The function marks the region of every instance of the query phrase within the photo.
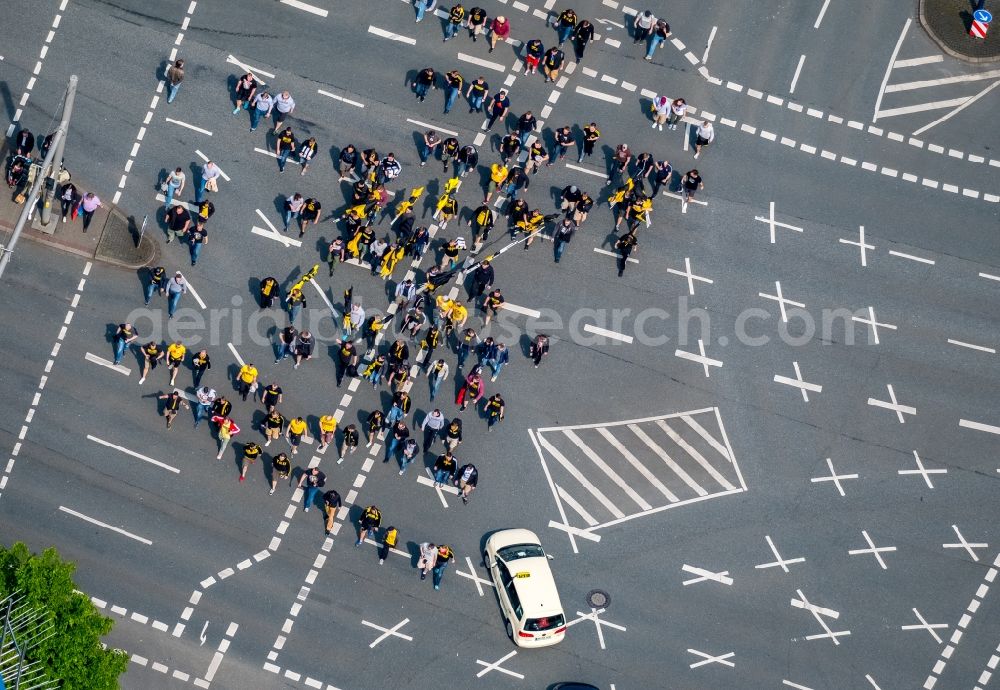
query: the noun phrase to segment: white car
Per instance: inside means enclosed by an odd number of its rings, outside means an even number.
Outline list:
[[[499,531],[491,535],[486,542],[483,555],[484,562],[490,572],[506,623],[507,634],[516,645],[523,647],[539,647],[553,645],[563,640],[566,629],[566,621],[547,558],[536,535],[527,529],[510,529]]]

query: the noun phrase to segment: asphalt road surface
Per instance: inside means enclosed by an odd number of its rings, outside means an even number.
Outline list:
[[[809,2],[675,2],[663,11],[673,32],[648,62],[630,34],[635,9],[613,0],[573,3],[599,36],[553,83],[524,73],[522,41],[557,42],[546,20],[566,8],[561,2],[482,0],[486,13],[510,18],[512,40],[493,51],[463,31],[446,43],[440,15],[416,23],[409,2],[44,0],[28,5],[7,0],[2,7],[0,97],[8,120],[42,133],[53,126],[69,74],[81,77],[65,163],[87,187],[136,217],[149,214],[167,271],[182,270],[193,288],[171,321],[160,296],[143,308],[144,271],[127,271],[22,241],[0,289],[3,395],[0,399],[0,520],[3,541],[55,547],[78,564],[77,585],[118,623],[106,642],[131,654],[125,688],[541,688],[578,679],[605,688],[987,689],[1000,656],[1000,554],[996,302],[1000,281],[1000,132],[995,125],[997,71],[941,56],[915,20],[916,3]],[[562,188],[577,184],[599,202],[556,265],[547,240],[498,254],[493,265],[508,307],[488,329],[475,309],[468,325],[509,344],[512,362],[485,391],[504,395],[507,416],[491,433],[481,412],[456,408],[456,354],[440,347],[453,372],[432,404],[424,375],[414,381],[410,427],[435,407],[465,423],[458,459],[478,465],[481,481],[467,506],[428,478],[440,444],[401,476],[380,440],[337,463],[337,451],[306,442],[292,460],[297,472],[318,465],[346,501],[329,538],[319,508],[304,513],[302,492],[283,483],[269,496],[271,446],[239,483],[238,448],[260,435],[261,404],[239,399],[232,382],[240,362],[251,362],[284,389],[283,414],[306,417],[313,437],[321,414],[361,426],[371,409],[388,409],[389,391],[355,379],[335,385],[334,360],[346,288],[371,312],[386,309],[404,273],[420,282],[446,239],[472,236],[464,221],[479,204],[499,138],[527,109],[536,113],[546,145],[556,127],[598,123],[602,134],[595,155],[578,163],[575,151],[531,177],[528,204],[552,214]],[[327,277],[326,245],[338,235],[351,184],[337,181],[336,158],[347,143],[395,155],[402,165],[390,209],[413,187],[426,186],[416,217],[436,235],[422,260],[403,260],[388,282],[346,263]],[[569,627],[563,644],[521,651],[508,640],[480,549],[492,530],[532,528],[548,551]],[[132,352],[114,369],[109,334],[128,318],[147,340],[180,341],[213,357],[206,382],[231,399],[241,433],[218,461],[214,432],[185,409],[167,430],[156,396],[172,389],[162,366],[139,386],[141,360]],[[611,153],[622,142],[674,165],[675,184],[660,195],[624,275],[618,278],[606,179]],[[232,84],[248,68],[298,103],[289,123],[298,137],[316,136],[320,150],[305,176],[294,160],[279,174],[267,126],[251,133],[247,113],[232,114]],[[188,173],[187,201],[206,158],[223,169],[207,244],[195,267],[184,245],[165,243],[160,179],[178,165]],[[300,319],[318,336],[317,355],[297,369],[272,360],[286,313],[256,306],[257,281],[271,274],[287,288],[316,262],[322,265]],[[446,116],[442,88],[419,103],[408,84],[427,65],[510,89],[511,115],[488,133],[462,97]],[[464,219],[439,228],[432,208],[448,176],[435,161],[420,167],[417,144],[428,127],[479,147],[480,164],[457,192]],[[379,566],[374,544],[353,548],[359,513],[373,503],[400,532],[398,548]],[[281,232],[283,199],[296,191],[322,201],[324,221],[304,233]],[[438,592],[415,571],[419,543],[449,543],[457,555]],[[690,116],[677,130],[651,128],[650,101],[659,94],[687,99]],[[181,56],[187,73],[174,103],[166,104],[163,67]],[[683,207],[676,183],[697,166],[706,188]],[[537,333],[551,335],[551,353],[536,370],[526,352]],[[693,161],[694,126],[713,121],[716,139]],[[495,254],[510,241],[501,219],[483,254]],[[176,388],[193,395],[191,372],[183,368]],[[459,280],[439,292],[467,297]]]

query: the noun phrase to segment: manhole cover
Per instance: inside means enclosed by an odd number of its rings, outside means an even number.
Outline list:
[[[596,609],[607,608],[610,603],[610,598],[609,594],[601,590],[595,590],[588,592],[586,599],[589,606]]]

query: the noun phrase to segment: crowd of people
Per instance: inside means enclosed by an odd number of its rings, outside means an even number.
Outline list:
[[[463,414],[470,406],[491,432],[505,418],[506,404],[501,392],[486,390],[512,361],[508,345],[476,330],[473,311],[483,331],[504,310],[505,298],[497,285],[493,256],[476,257],[502,239],[490,237],[501,213],[506,219],[510,243],[523,243],[524,250],[548,227],[556,264],[597,203],[607,203],[614,216],[619,277],[637,247],[639,230],[650,225],[654,199],[674,182],[672,164],[619,143],[611,157],[605,188],[593,195],[570,183],[561,190],[554,214],[530,205],[526,198],[531,178],[564,159],[575,146],[578,163],[592,155],[601,133],[596,122],[554,128],[547,147],[535,116],[528,110],[498,140],[480,206],[460,212],[457,196],[465,178],[481,164],[477,146],[425,130],[418,153],[421,167],[435,160],[450,174],[433,209],[437,226],[418,225],[414,209],[427,187],[400,190],[391,209],[389,188],[404,172],[395,155],[346,143],[335,161],[340,181],[352,184],[345,209],[322,218],[321,200],[295,192],[285,199],[284,233],[297,221],[300,236],[320,221],[335,220],[343,231],[328,244],[325,259],[331,278],[341,263],[351,260],[394,284],[389,309],[368,315],[353,286],[343,293],[341,330],[333,359],[337,387],[346,379],[359,379],[390,393],[386,407],[371,410],[363,423],[341,423],[328,409],[310,421],[283,413],[290,403],[277,378],[278,365],[289,357],[295,370],[317,355],[316,339],[308,329],[299,329],[301,311],[306,307],[305,284],[316,280],[320,263],[286,289],[273,275],[259,280],[259,308],[287,310],[287,324],[276,333],[274,369],[265,384],[255,363],[241,363],[232,383],[241,403],[259,404],[248,427],[261,436],[237,445],[240,483],[258,459],[266,464],[271,496],[284,481],[304,489],[306,512],[322,497],[328,535],[343,501],[319,468],[293,470],[292,463],[302,443],[318,441],[318,452],[334,445],[341,465],[365,442],[367,449],[384,440],[384,461],[397,463],[399,476],[422,454],[435,487],[454,486],[466,504],[479,482],[479,468],[455,455],[463,439]],[[158,395],[168,429],[191,400],[195,427],[208,418],[217,439],[220,460],[233,438],[244,432],[234,419],[233,402],[202,379],[211,367],[208,351],[190,352],[183,342],[143,344],[132,323],[121,323],[113,339],[116,366],[133,346],[142,366],[141,385],[158,365],[165,362],[171,387],[185,363],[192,369],[194,393],[169,392]],[[296,105],[288,90],[273,96],[250,71],[236,80],[233,115],[249,111],[251,132],[270,117],[269,137],[280,174],[294,156],[305,176],[318,148],[314,136],[299,140],[289,122]],[[187,240],[194,266],[208,237],[206,226],[215,209],[206,194],[217,191],[218,165],[208,160],[195,181],[194,213],[177,201],[188,181],[179,166],[162,181],[167,240]],[[571,39],[579,61],[594,28],[567,9],[555,21],[559,44],[545,50],[538,38],[525,42],[525,74],[541,67],[548,78],[555,79],[564,59],[560,46]],[[471,108],[488,114],[487,130],[497,122],[505,124],[511,101],[505,88],[492,96],[483,76],[467,84],[457,69],[445,73],[445,113],[464,95]],[[490,50],[509,35],[509,21],[455,5],[449,12],[449,27],[467,27],[471,39],[489,35]],[[396,280],[393,272],[405,256],[418,266],[436,233],[457,217],[471,229],[471,250],[462,237],[437,238],[440,259],[415,276]],[[151,267],[145,289],[146,305],[158,294],[166,298],[169,318],[188,289],[182,273]],[[651,104],[653,127],[674,129],[687,112],[686,102],[660,96]],[[421,544],[421,578],[433,570],[435,589],[453,553],[448,545]],[[651,53],[670,32],[666,23],[647,12],[635,16],[635,42],[649,41]],[[372,504],[359,519],[357,546],[379,534],[381,511]],[[431,408],[417,421],[410,392],[419,376],[426,377]],[[420,102],[437,86],[437,72],[428,66],[410,84]],[[550,351],[550,336],[538,334],[527,349],[526,356],[537,368]],[[454,415],[432,405],[454,370]],[[679,178],[684,203],[705,185],[696,169]],[[710,122],[697,127],[695,157],[715,139]],[[399,529],[391,525],[382,535],[380,563],[397,542]],[[453,280],[467,285],[466,300],[440,289]],[[288,446],[266,460],[266,447],[283,441]],[[417,21],[434,4],[417,0]],[[376,228],[389,218],[389,233],[381,237]],[[457,36],[457,28],[448,28],[445,41]],[[627,232],[616,236],[623,221]]]

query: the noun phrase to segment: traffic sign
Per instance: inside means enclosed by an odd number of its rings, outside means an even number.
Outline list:
[[[970,27],[969,34],[971,37],[978,38],[985,38],[989,27],[989,24],[977,20],[973,20]]]
[[[976,21],[988,24],[992,21],[992,16],[990,12],[984,9],[978,9],[973,13],[973,17]]]

